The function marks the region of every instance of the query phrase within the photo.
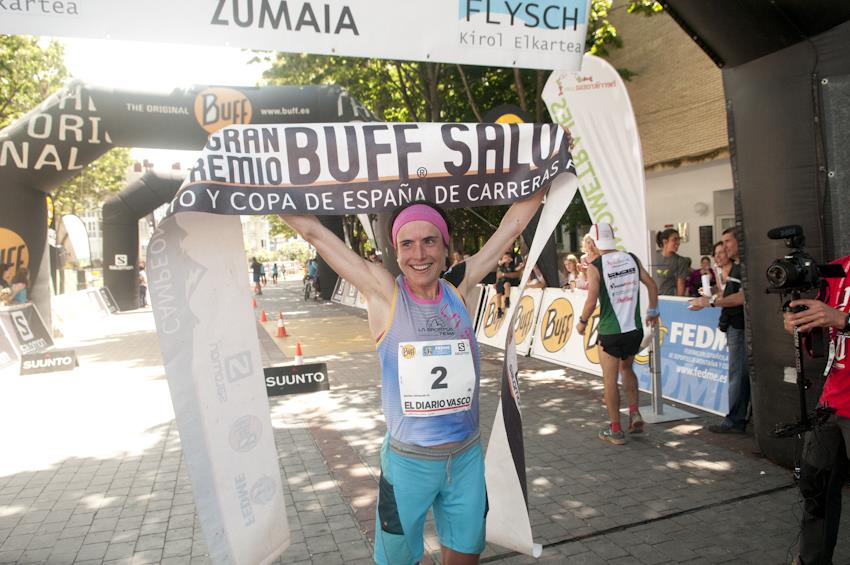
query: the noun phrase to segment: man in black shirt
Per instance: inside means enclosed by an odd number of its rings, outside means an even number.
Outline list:
[[[721,240],[727,255],[734,263],[728,277],[722,296],[700,297],[691,302],[690,309],[697,310],[707,307],[722,307],[718,328],[726,333],[729,353],[728,387],[729,411],[721,423],[709,426],[710,431],[716,433],[745,433],[747,423],[750,398],[750,388],[745,337],[745,324],[743,304],[745,299],[741,281],[741,266],[737,239],[735,228],[729,228],[723,232]]]

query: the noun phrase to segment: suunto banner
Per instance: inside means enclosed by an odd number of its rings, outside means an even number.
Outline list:
[[[508,204],[551,186],[528,261],[533,264],[578,187],[565,134],[556,124],[363,124],[347,125],[325,124],[256,127],[232,126],[212,136],[150,242],[147,259],[149,289],[180,434],[193,483],[199,513],[214,563],[254,564],[271,562],[289,543],[286,516],[248,285],[244,275],[247,263],[242,244],[239,214],[336,214],[385,212],[407,201],[428,200],[448,208]],[[487,477],[490,506],[487,535],[490,542],[528,554],[536,554],[528,515],[522,430],[513,331],[509,335],[501,398],[487,455]]]
[[[431,0],[427,3],[391,0],[200,0],[125,2],[110,0],[7,0],[0,3],[0,33],[82,37],[220,46],[227,45],[251,49],[321,54],[540,69],[578,69],[584,52],[590,0]]]

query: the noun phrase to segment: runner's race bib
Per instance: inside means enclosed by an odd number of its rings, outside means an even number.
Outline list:
[[[414,417],[427,417],[466,411],[471,408],[475,385],[475,373],[472,352],[469,340],[454,340],[423,341],[400,343],[398,355],[398,372],[402,411],[405,416]]]

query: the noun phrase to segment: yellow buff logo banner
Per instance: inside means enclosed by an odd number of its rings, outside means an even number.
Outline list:
[[[388,212],[405,202],[426,200],[448,208],[509,204],[550,188],[527,260],[532,266],[577,190],[575,171],[564,131],[554,124],[354,123],[295,125],[231,125],[212,134],[150,242],[147,257],[148,282],[165,367],[200,520],[214,563],[252,564],[270,562],[290,544],[283,489],[264,384],[263,371],[245,271],[246,259],[241,237],[240,214],[309,214],[332,215]],[[527,509],[527,490],[514,331],[508,331],[501,397],[487,451],[486,471],[490,508],[487,523],[487,541],[531,555],[538,555],[541,546],[534,544]],[[236,99],[228,99],[219,92],[199,109],[208,122],[246,110]],[[528,331],[527,320],[504,320],[508,327]],[[261,484],[263,498],[250,495]],[[520,296],[526,282],[528,269],[519,284]]]

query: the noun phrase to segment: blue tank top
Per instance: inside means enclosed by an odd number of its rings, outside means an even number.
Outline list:
[[[377,347],[381,365],[382,383],[382,403],[389,434],[392,438],[408,444],[423,446],[431,446],[460,441],[479,431],[479,406],[480,362],[478,345],[474,335],[472,324],[463,301],[457,289],[445,280],[439,280],[438,297],[433,301],[426,301],[414,297],[407,287],[402,275],[396,278],[396,292],[391,310],[391,320]],[[431,340],[467,340],[472,350],[475,375],[475,385],[470,409],[462,412],[424,417],[410,417],[403,414],[401,403],[398,369],[399,343]]]

